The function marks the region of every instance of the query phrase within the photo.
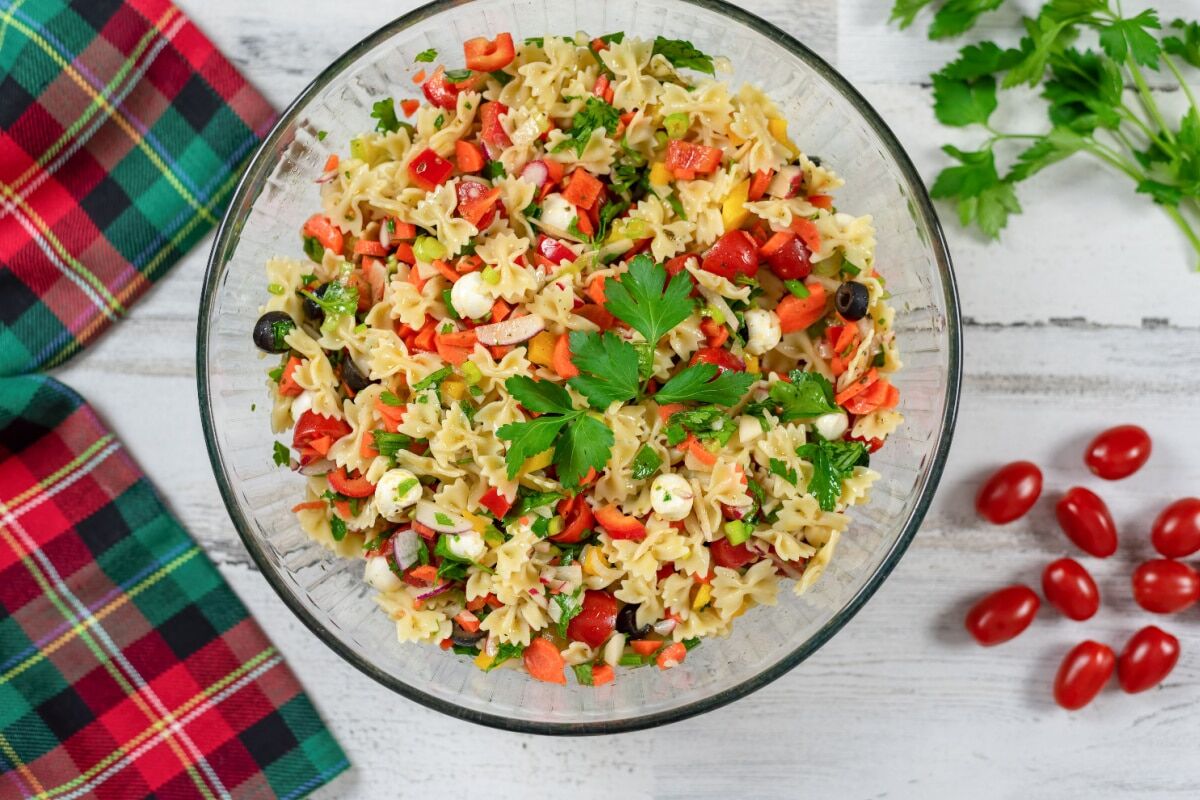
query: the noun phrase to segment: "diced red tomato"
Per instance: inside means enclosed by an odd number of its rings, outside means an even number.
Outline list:
[[[564,519],[565,525],[562,531],[556,535],[551,537],[552,541],[568,544],[578,543],[593,524],[594,516],[590,505],[582,495],[577,495],[572,498],[565,498],[558,503],[556,510]]]
[[[304,225],[303,236],[315,238],[322,246],[336,254],[342,254],[344,243],[344,238],[342,233],[327,216],[318,214],[309,218]]]
[[[606,591],[589,590],[584,593],[581,611],[568,624],[567,635],[570,640],[584,642],[593,648],[599,648],[614,631],[618,609],[616,599]]]
[[[665,166],[679,177],[681,172],[687,177],[693,177],[697,174],[709,174],[716,170],[720,165],[722,158],[721,149],[672,138],[668,143]]]
[[[328,474],[327,479],[331,488],[336,492],[350,498],[364,498],[374,494],[376,486],[360,475],[353,477],[348,475],[345,467],[340,467]]]
[[[299,396],[305,390],[294,380],[294,373],[301,363],[301,359],[295,356],[289,356],[288,360],[285,365],[279,381],[279,394],[286,396]]]
[[[718,347],[706,347],[696,350],[689,364],[706,363],[716,366],[720,372],[732,371],[739,372],[745,371],[745,364],[729,351]]]
[[[470,39],[464,42],[464,49],[466,68],[482,72],[489,72],[502,69],[514,60],[515,54],[514,42],[510,33],[505,32],[497,35],[494,40],[489,40],[484,37],[478,37]]]
[[[701,265],[704,270],[718,275],[732,281],[739,275],[755,276],[758,269],[758,247],[752,236],[744,231],[736,230],[726,233],[717,240],[704,255]]]
[[[430,190],[440,185],[449,178],[453,170],[453,165],[430,148],[426,148],[412,158],[408,166],[408,174],[413,181],[426,190]]]
[[[767,262],[773,273],[782,280],[802,280],[810,275],[812,270],[811,253],[802,240],[794,233],[790,231],[775,233],[760,249],[760,254]]]
[[[315,440],[326,438],[332,443],[352,432],[350,425],[339,419],[318,414],[308,409],[298,420],[293,432],[293,447],[301,453],[300,462],[302,466],[316,461],[319,454],[313,451],[312,445]]]
[[[482,126],[481,137],[490,156],[494,158],[504,149],[512,144],[500,121],[500,117],[508,114],[509,108],[500,102],[490,101],[482,104],[479,111]]]
[[[427,100],[434,106],[448,110],[456,110],[459,89],[445,78],[443,67],[439,66],[426,82],[422,85],[422,90]]]
[[[493,486],[480,498],[480,504],[487,509],[497,518],[501,518],[506,515],[512,506],[512,502],[502,493]]]
[[[681,642],[676,642],[664,648],[658,655],[656,659],[656,663],[661,670],[665,670],[674,667],[685,660],[687,652],[686,646]]]
[[[458,167],[461,172],[469,174],[481,171],[485,164],[485,158],[481,149],[473,143],[465,140],[458,140],[455,145],[455,157]]]
[[[727,539],[722,538],[709,543],[710,554],[715,565],[732,569],[739,569],[753,562],[757,557],[745,544],[731,545]]]
[[[685,271],[687,262],[691,259],[699,260],[698,256],[691,254],[683,254],[670,259],[665,263],[665,268],[669,276],[673,277],[678,274]]]
[[[585,210],[590,210],[596,205],[604,190],[604,184],[584,169],[578,167],[572,173],[563,191],[563,197],[569,202]]]
[[[594,511],[595,519],[613,540],[640,540],[645,538],[646,532],[644,524],[636,518],[622,514],[615,505],[609,504]]]

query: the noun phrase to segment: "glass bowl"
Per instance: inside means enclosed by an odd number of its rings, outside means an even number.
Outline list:
[[[773,681],[814,652],[851,618],[893,569],[922,522],[943,468],[955,417],[960,379],[960,328],[950,259],[933,209],[915,168],[885,124],[856,90],[802,43],[766,22],[726,3],[703,0],[472,0],[442,0],[408,13],[360,42],[329,67],[295,100],[251,161],[217,235],[203,290],[197,353],[200,406],[210,458],[228,511],[258,567],[286,604],[322,641],[380,684],[410,699],[465,720],[516,731],[561,734],[610,733],[672,722],[725,704]],[[730,57],[734,70],[730,83],[756,82],[769,92],[789,119],[794,140],[846,178],[838,203],[855,213],[873,213],[877,230],[877,261],[897,308],[896,327],[906,366],[898,377],[906,423],[873,463],[882,476],[868,505],[859,507],[830,567],[810,593],[798,598],[782,586],[779,606],[753,609],[737,621],[729,638],[707,639],[679,667],[666,671],[650,668],[619,671],[617,681],[600,688],[542,684],[517,671],[480,672],[470,661],[430,646],[397,643],[393,623],[377,608],[361,578],[363,562],[337,559],[304,535],[289,510],[302,493],[302,479],[273,465],[264,370],[250,334],[266,291],[265,263],[272,255],[302,256],[298,230],[319,203],[315,180],[328,156],[372,124],[368,114],[376,99],[419,95],[410,77],[420,66],[413,56],[428,48],[457,55],[466,39],[508,30],[517,38],[587,31],[594,35],[615,31],[690,40],[702,51]]]

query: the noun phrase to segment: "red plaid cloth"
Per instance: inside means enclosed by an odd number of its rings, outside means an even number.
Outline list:
[[[349,766],[286,664],[206,557],[165,508],[150,483],[82,399],[52,378],[20,374],[64,361],[110,324],[216,222],[246,158],[272,116],[265,102],[174,6],[164,0],[0,0],[0,376],[0,407],[0,798],[291,798],[307,794]]]

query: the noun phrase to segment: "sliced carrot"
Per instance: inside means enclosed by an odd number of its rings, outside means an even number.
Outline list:
[[[761,246],[759,252],[761,256],[768,257],[779,251],[792,240],[796,238],[796,234],[790,231],[782,231],[774,234],[764,243]]]
[[[493,323],[501,322],[508,317],[512,309],[510,305],[502,299],[498,298],[493,304],[491,314],[491,318]]]
[[[436,328],[435,323],[430,322],[413,338],[413,347],[415,349],[427,352],[435,352],[436,348],[435,340],[436,332]]]
[[[546,185],[551,187],[559,183],[563,178],[565,171],[565,167],[561,162],[548,158],[541,160],[546,167],[549,174],[549,178]]]
[[[807,199],[810,204],[818,208],[826,210],[832,210],[833,206],[833,196],[818,194],[809,196]]]
[[[485,227],[482,223],[485,217],[492,213],[500,198],[501,192],[500,188],[495,188],[474,199],[464,202],[460,202],[457,208],[459,215],[478,228]]]
[[[837,337],[832,344],[834,353],[842,355],[852,346],[857,338],[858,334],[857,326],[853,325],[844,325],[840,330]]]
[[[613,667],[607,664],[593,666],[592,672],[592,680],[593,686],[601,686],[614,681],[615,673]]]
[[[593,303],[589,303],[575,309],[574,313],[592,322],[603,330],[609,330],[621,324],[614,315],[601,306]]]
[[[878,377],[877,372],[875,368],[871,368],[868,372],[853,382],[847,387],[838,393],[835,397],[836,404],[843,405],[848,401],[865,390],[877,381]]]
[[[604,287],[606,280],[606,276],[595,276],[589,283],[586,289],[587,296],[600,306],[606,305],[606,296]]]
[[[562,193],[567,201],[585,210],[591,209],[597,202],[604,190],[603,183],[584,169],[578,168],[572,172],[569,180]]]
[[[411,223],[395,220],[395,230],[393,234],[393,240],[412,240],[416,238],[416,226]]]
[[[748,201],[756,201],[762,198],[766,191],[774,175],[774,171],[769,169],[763,169],[757,171],[751,180],[748,190]]]
[[[479,630],[480,625],[480,621],[476,615],[469,610],[461,612],[453,618],[462,628],[468,632],[473,633]]]
[[[386,258],[390,251],[380,243],[375,241],[359,239],[355,244],[352,252],[356,255],[362,255],[380,258]]]
[[[472,349],[477,341],[477,336],[474,329],[438,334],[437,337],[438,342],[452,347]]]
[[[794,217],[790,227],[804,242],[811,252],[818,252],[821,248],[822,242],[822,238],[819,231],[814,223],[807,219],[800,217]]]
[[[420,537],[427,539],[433,539],[439,536],[437,532],[421,523],[415,521],[411,524],[413,529]]]
[[[889,397],[889,390],[890,384],[885,380],[876,380],[862,391],[845,402],[845,407],[848,412],[860,416],[868,414],[882,407]]]
[[[374,407],[375,411],[379,414],[383,421],[384,428],[387,432],[394,433],[397,431],[399,426],[403,421],[407,406],[390,406],[382,402],[382,400],[377,400]]]
[[[409,275],[409,280],[419,293],[423,290],[426,280],[420,277],[418,268],[415,265],[410,268]]]
[[[465,140],[456,141],[455,148],[456,161],[460,171],[468,174],[481,171],[485,164],[484,154],[479,146]]]
[[[423,565],[409,569],[405,576],[421,582],[426,585],[433,585],[437,580],[437,568],[431,565]]]
[[[414,84],[420,84],[425,82],[427,76],[425,69],[421,69],[411,77]]]
[[[578,376],[580,371],[572,363],[568,333],[563,332],[557,339],[552,356],[552,365],[556,373],[565,380]]]
[[[456,282],[460,276],[458,272],[445,261],[441,259],[434,259],[432,265],[451,283]]]
[[[440,641],[439,644],[440,649],[445,650],[450,650],[453,646],[453,639],[447,638]],[[420,607],[415,604],[420,601],[414,601],[414,607]]]
[[[306,221],[303,232],[306,237],[314,237],[325,248],[333,251],[337,254],[341,254],[344,246],[344,237],[340,230],[335,226],[328,216],[318,214],[311,217]]]
[[[407,117],[411,117],[419,109],[420,105],[419,101],[412,99],[406,99],[399,102],[403,114]]]
[[[488,348],[494,360],[499,361],[513,349],[513,346],[509,345],[495,345]]]
[[[325,163],[323,171],[327,173],[337,171],[340,162],[338,154],[331,154]]]
[[[881,406],[884,409],[892,409],[899,405],[900,397],[900,391],[896,386],[885,380],[880,381],[887,384],[887,394]]]
[[[677,665],[685,660],[687,653],[686,646],[681,642],[675,642],[662,650],[655,661],[660,669],[665,670]]]
[[[683,443],[683,445],[698,461],[707,466],[713,466],[716,462],[716,456],[705,448],[691,433]]]
[[[593,236],[595,230],[592,220],[584,210],[577,206],[578,215],[576,224],[580,232],[585,236],[589,238]]]
[[[373,431],[367,430],[364,434],[360,442],[360,456],[364,458],[374,458],[380,454],[375,445]]]
[[[530,642],[523,653],[523,659],[526,669],[531,676],[539,680],[550,683],[565,684],[566,680],[564,672],[565,662],[557,647],[547,639],[537,638]]]
[[[680,411],[684,410],[685,406],[681,403],[670,403],[659,405],[657,412],[663,422],[667,422],[672,415]]]
[[[467,361],[474,350],[472,349],[451,346],[446,344],[440,340],[436,340],[435,344],[437,354],[446,362],[456,366],[461,365]]]
[[[825,289],[821,284],[814,282],[805,285],[810,294],[808,298],[800,298],[790,294],[784,297],[778,304],[775,310],[780,322],[782,332],[788,333],[806,329],[818,321],[825,315],[827,298]]]
[[[348,500],[336,500],[333,504],[336,514],[342,518],[348,520],[354,516],[351,512],[349,502]]]
[[[398,262],[410,265],[414,265],[416,261],[411,243],[402,241],[396,245],[394,256]]]
[[[720,347],[726,342],[729,337],[729,329],[723,324],[716,323],[713,319],[706,317],[702,319],[699,327],[706,337],[709,347]]]
[[[477,611],[482,609],[487,603],[487,596],[479,596],[467,601],[466,606],[467,610],[472,611]]]
[[[324,501],[317,500],[313,501],[303,502],[292,507],[291,512],[296,513],[306,510],[321,510],[326,507],[326,503]]]
[[[642,639],[629,642],[629,646],[638,654],[644,657],[654,654],[661,646],[663,642],[656,640],[651,640]]]
[[[286,396],[298,396],[303,392],[303,388],[295,381],[293,376],[296,369],[301,363],[301,359],[295,356],[290,356],[284,368],[280,378],[279,387],[279,394]]]

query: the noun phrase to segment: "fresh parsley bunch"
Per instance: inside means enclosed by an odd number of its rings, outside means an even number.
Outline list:
[[[959,163],[940,172],[930,192],[934,197],[955,200],[962,225],[976,224],[987,235],[996,239],[1011,215],[1022,210],[1014,187],[1048,166],[1081,153],[1113,167],[1135,182],[1137,192],[1148,196],[1168,214],[1200,255],[1200,239],[1188,218],[1200,210],[1200,108],[1183,72],[1200,66],[1200,23],[1177,19],[1165,27],[1153,8],[1126,17],[1118,0],[1048,0],[1034,18],[1024,18],[1025,35],[1016,48],[1003,48],[989,40],[961,48],[958,58],[933,75],[934,111],[940,122],[953,127],[975,126],[988,135],[974,151],[945,145],[943,150]],[[980,16],[1001,6],[1005,0],[895,0],[891,18],[905,28],[927,7],[937,7],[928,34],[935,39],[957,36],[971,29]],[[1022,86],[1041,87],[1049,122],[1045,130],[1030,132],[1000,131],[989,122],[999,103],[999,92]],[[1178,83],[1190,105],[1180,121],[1168,120],[1151,93],[1147,76],[1149,72],[1166,73]],[[998,165],[997,148],[1014,144],[1020,147],[1004,166]]]

